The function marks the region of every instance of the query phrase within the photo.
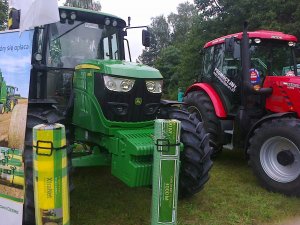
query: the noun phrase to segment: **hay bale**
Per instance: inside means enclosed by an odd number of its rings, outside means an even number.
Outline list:
[[[0,193],[6,195],[17,198],[23,199],[24,197],[24,193],[23,189],[17,188],[11,186],[3,185],[5,184],[0,184]]]
[[[8,147],[11,148],[15,148],[19,149],[23,151],[24,147],[25,135],[26,128],[27,110],[27,104],[19,104],[17,105],[16,105],[12,113],[9,130],[8,139]]]

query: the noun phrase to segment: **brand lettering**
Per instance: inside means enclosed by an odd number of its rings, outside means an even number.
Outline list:
[[[217,77],[221,83],[225,85],[230,91],[235,92],[237,87],[237,85],[227,77],[219,70],[216,68],[215,67],[214,73],[215,77]]]
[[[170,190],[169,189],[170,185],[169,184],[165,184],[164,193],[164,199],[165,201],[169,201],[170,194]]]
[[[3,209],[10,212],[17,214],[18,214],[20,213],[16,210],[9,207],[6,207],[2,205],[0,205],[0,209]]]
[[[52,182],[53,182],[52,178],[46,178],[46,186],[47,194],[47,198],[52,198],[52,189],[53,191],[52,186]]]
[[[170,183],[166,183],[164,186],[164,199],[165,201],[169,201],[171,196],[172,196],[173,192],[173,176],[171,176],[170,179]]]
[[[291,83],[284,82],[282,83],[288,87],[288,88],[292,89],[296,88],[300,89],[300,85],[299,84]]]

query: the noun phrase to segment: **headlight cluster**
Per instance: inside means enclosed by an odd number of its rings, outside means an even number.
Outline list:
[[[150,81],[146,81],[146,86],[148,91],[152,93],[161,93],[162,91],[162,87],[163,81],[161,80],[154,80]]]
[[[136,80],[130,79],[118,78],[110,76],[104,76],[104,81],[106,88],[112,91],[123,92],[128,92],[133,88],[135,81]],[[152,93],[160,93],[162,92],[162,88],[163,82],[162,80],[147,80],[146,83],[147,90]]]
[[[112,91],[124,92],[128,92],[133,88],[135,81],[131,79],[127,79],[119,78],[108,76],[104,76],[104,81],[106,88],[107,88]]]

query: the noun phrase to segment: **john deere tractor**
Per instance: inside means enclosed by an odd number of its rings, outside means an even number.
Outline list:
[[[300,77],[295,55],[297,37],[280,32],[263,30],[248,32],[246,24],[244,32],[229,35],[210,41],[204,46],[203,69],[199,81],[187,89],[184,99],[190,112],[195,112],[198,119],[204,122],[205,129],[211,134],[210,139],[214,146],[214,154],[223,149],[244,149],[255,174],[262,185],[269,190],[286,194],[300,196],[300,106],[299,102],[300,92]]]
[[[111,166],[111,173],[131,187],[146,186],[151,185],[153,142],[152,138],[155,118],[169,118],[181,120],[181,140],[182,144],[180,181],[180,196],[190,196],[201,190],[208,179],[208,172],[212,165],[210,158],[211,150],[207,136],[202,125],[196,116],[180,109],[177,102],[165,101],[161,100],[162,92],[163,78],[158,70],[144,65],[125,61],[125,49],[129,49],[128,42],[126,38],[127,30],[132,28],[126,26],[126,22],[120,18],[109,14],[68,7],[59,8],[60,22],[35,28],[34,33],[32,68],[30,81],[29,106],[27,119],[26,146],[24,151],[26,176],[25,224],[34,224],[34,210],[32,174],[32,129],[34,125],[42,123],[64,123],[67,128],[67,137],[69,144],[85,146],[82,151],[73,150],[73,166],[77,167],[96,166]],[[149,34],[148,30],[143,30],[143,45],[149,46]]]
[[[15,92],[19,89],[18,88],[11,86],[7,85],[5,81],[1,71],[0,72],[0,114],[2,114],[6,112],[11,112],[15,106],[18,102],[17,96]]]

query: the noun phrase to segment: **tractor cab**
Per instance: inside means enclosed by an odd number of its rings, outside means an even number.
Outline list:
[[[18,92],[18,88],[12,86],[8,86],[6,87],[7,93],[7,95],[10,96],[15,96],[16,92],[17,90]]]
[[[206,82],[211,84],[215,89],[221,98],[225,106],[226,112],[230,114],[236,114],[239,107],[242,103],[241,91],[243,82],[249,82],[253,87],[256,90],[269,86],[269,80],[272,77],[290,77],[299,75],[300,68],[297,72],[295,52],[295,48],[297,40],[296,37],[279,32],[260,30],[262,31],[248,32],[249,40],[249,46],[246,54],[249,54],[249,70],[246,78],[243,80],[242,58],[241,49],[242,33],[238,33],[222,37],[209,42],[204,47],[203,72],[201,78],[201,82]],[[263,104],[265,97],[254,92],[251,99],[248,95],[249,105]]]
[[[34,37],[33,56],[33,68],[31,76],[30,93],[30,99],[35,99],[36,103],[41,99],[51,99],[58,103],[58,107],[63,110],[66,106],[71,94],[72,84],[72,79],[75,67],[86,60],[90,60],[94,59],[101,60],[121,60],[125,59],[124,42],[124,37],[127,33],[123,30],[126,26],[125,21],[113,15],[88,10],[69,7],[62,7],[59,9],[60,17],[59,22],[35,28]]]

